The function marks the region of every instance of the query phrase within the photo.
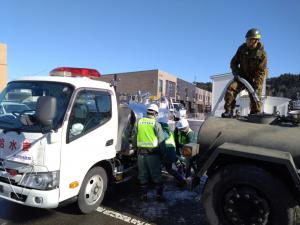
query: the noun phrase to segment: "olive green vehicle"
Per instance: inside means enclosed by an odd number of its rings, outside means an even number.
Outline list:
[[[297,115],[292,111],[286,116],[259,114],[250,114],[246,117],[232,118],[224,118],[210,117],[206,119],[200,128],[196,144],[185,145],[183,152],[188,159],[188,169],[194,184],[203,176],[207,177],[202,192],[202,202],[209,224],[214,225],[220,224],[225,225],[291,225],[300,224],[300,210],[299,206],[300,200],[300,125],[300,109]]]

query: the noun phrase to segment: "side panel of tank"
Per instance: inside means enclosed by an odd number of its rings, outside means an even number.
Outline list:
[[[245,121],[241,121],[234,119],[227,119],[211,117],[205,121],[200,130],[198,134],[198,141],[200,148],[202,152],[207,150],[212,144],[214,148],[225,142],[228,142],[252,146],[256,146],[290,152],[293,157],[296,165],[299,169],[300,165],[300,127],[286,127],[274,125],[259,124],[251,123]]]
[[[123,151],[125,152],[129,150],[130,144],[130,139],[132,135],[132,132],[136,118],[136,116],[132,110],[126,106],[119,106],[118,109],[118,133],[116,149],[118,151],[116,152]]]

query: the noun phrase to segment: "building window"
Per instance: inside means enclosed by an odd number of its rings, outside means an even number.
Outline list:
[[[171,81],[167,80],[166,81],[166,96],[171,97],[175,97],[175,83]]]
[[[163,80],[159,79],[159,93],[162,94],[163,92]]]

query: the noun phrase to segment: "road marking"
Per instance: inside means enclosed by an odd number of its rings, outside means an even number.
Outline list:
[[[105,215],[118,219],[131,224],[140,225],[152,225],[146,222],[141,221],[137,219],[133,218],[130,217],[115,211],[106,209],[102,207],[99,207],[95,210]]]

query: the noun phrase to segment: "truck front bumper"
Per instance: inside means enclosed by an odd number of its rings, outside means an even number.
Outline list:
[[[30,189],[12,185],[6,183],[0,182],[0,198],[1,198],[20,204],[34,207],[45,208],[55,208],[58,206],[59,196],[59,190],[58,188],[51,190],[38,190]]]

